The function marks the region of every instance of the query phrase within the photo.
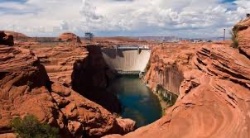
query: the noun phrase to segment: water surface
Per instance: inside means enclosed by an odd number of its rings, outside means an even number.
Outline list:
[[[151,92],[149,88],[146,87],[138,77],[139,76],[123,76],[118,78],[113,81],[108,89],[109,90],[116,93],[122,105],[122,111],[121,116],[124,118],[130,118],[136,121],[137,128],[151,123],[155,121],[161,117],[161,108],[159,100],[156,95],[155,95]]]

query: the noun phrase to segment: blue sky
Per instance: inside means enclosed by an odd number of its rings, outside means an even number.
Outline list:
[[[250,0],[168,0],[0,0],[0,13],[1,19],[0,26],[0,30],[12,30],[24,33],[31,36],[57,36],[63,32],[70,31],[82,36],[84,32],[91,31],[96,35],[109,36],[114,36],[118,35],[127,36],[175,36],[192,38],[193,37],[214,37],[221,36],[224,28],[228,30],[228,32],[235,23],[244,18],[246,13],[250,13]]]

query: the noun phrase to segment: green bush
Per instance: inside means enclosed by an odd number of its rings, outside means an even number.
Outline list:
[[[238,41],[239,37],[238,39],[238,34],[240,30],[244,30],[249,27],[245,26],[239,25],[235,25],[230,33],[231,35],[231,39],[233,43],[232,42],[231,47],[235,48],[239,48],[239,39]]]
[[[239,44],[238,39],[238,30],[239,32],[238,28],[234,28],[230,33],[231,34],[231,38],[232,42],[231,47],[236,48],[238,48]]]
[[[58,129],[50,126],[51,125],[40,123],[38,120],[34,115],[27,115],[22,119],[19,117],[16,118],[11,121],[11,126],[13,130],[14,130],[18,137],[23,138],[57,138],[59,137],[59,133]]]

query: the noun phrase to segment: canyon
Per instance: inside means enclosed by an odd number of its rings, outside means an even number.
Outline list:
[[[165,114],[162,118],[147,126],[139,128],[135,131],[128,134],[123,137],[128,138],[141,137],[145,138],[156,137],[162,138],[171,137],[186,137],[218,137],[222,138],[226,137],[235,138],[239,137],[244,138],[249,137],[250,118],[249,113],[250,108],[249,103],[250,93],[250,77],[249,42],[249,19],[246,19],[235,25],[238,26],[244,26],[244,28],[238,32],[239,50],[230,47],[230,43],[221,42],[208,44],[172,44],[156,47],[153,50],[150,61],[150,67],[143,81],[145,81],[151,89],[156,89],[159,84],[164,88],[178,95],[178,98],[175,104],[171,107],[167,109]],[[104,138],[112,138],[121,137],[123,136],[115,135],[111,135]]]
[[[123,134],[133,130],[136,123],[130,119],[123,119],[117,117],[102,106],[91,101],[79,94],[82,93],[87,92],[83,90],[92,90],[95,94],[102,101],[107,97],[109,101],[114,100],[114,104],[107,104],[112,106],[110,109],[118,110],[116,105],[119,105],[118,100],[101,91],[106,79],[101,79],[104,75],[97,72],[93,72],[90,77],[98,76],[77,92],[72,89],[78,90],[77,86],[77,82],[74,82],[74,78],[85,74],[82,74],[76,69],[82,66],[85,68],[92,67],[85,65],[92,64],[91,61],[85,62],[86,58],[86,49],[83,48],[79,49],[75,48],[76,52],[74,53],[69,47],[61,46],[48,49],[45,47],[40,49],[45,55],[39,55],[39,51],[36,51],[37,43],[32,43],[29,50],[25,46],[16,46],[12,47],[1,45],[0,50],[1,63],[0,68],[0,85],[1,89],[0,102],[1,103],[0,110],[1,115],[0,118],[0,137],[13,137],[13,131],[9,125],[10,121],[17,116],[21,116],[22,117],[29,114],[35,115],[39,121],[48,123],[49,124],[60,129],[60,136],[65,137],[99,137],[108,134],[118,133]],[[89,86],[98,86],[98,92],[92,89],[88,89]],[[72,88],[68,85],[72,85],[67,80],[72,78],[73,78]],[[54,76],[56,72],[60,72],[57,77]],[[82,56],[78,57],[79,51]],[[91,80],[91,78],[84,78],[87,80]],[[34,56],[36,52],[39,56]],[[99,81],[105,81],[100,84]],[[32,47],[34,47],[33,51],[31,51]],[[75,77],[71,74],[76,74]],[[67,62],[64,64],[61,62]],[[85,69],[91,71],[91,69]]]
[[[89,44],[84,41],[79,42],[79,37],[71,33],[62,34],[59,39],[63,42],[46,45],[36,42],[19,42],[12,46],[0,45],[0,137],[15,137],[9,125],[10,120],[17,116],[23,117],[28,114],[34,114],[41,122],[45,122],[53,126],[60,128],[60,133],[62,137],[90,137],[121,138],[119,137],[131,138],[140,137],[145,138],[156,137],[160,138],[173,137],[184,138],[203,137],[219,137],[246,138],[250,137],[250,64],[250,38],[250,19],[246,19],[235,25],[235,28],[240,28],[237,34],[238,48],[234,48],[230,47],[231,42],[193,43],[184,42],[176,43],[158,43],[147,41],[139,41],[122,38],[98,38]],[[157,93],[160,88],[164,89],[166,94],[179,96],[173,106],[167,108],[163,116],[158,120],[146,126],[141,127],[135,130],[136,122],[130,119],[124,119],[115,115],[120,112],[120,103],[116,95],[105,90],[109,85],[109,81],[115,78],[117,74],[109,65],[103,57],[102,48],[112,47],[119,44],[134,45],[146,44],[150,47],[151,53],[142,81],[153,91]]]

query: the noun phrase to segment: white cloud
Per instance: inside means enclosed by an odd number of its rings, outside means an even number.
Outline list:
[[[98,34],[107,35],[176,35],[184,37],[205,37],[220,36],[224,28],[229,29],[238,21],[245,16],[246,12],[250,12],[250,1],[246,0],[237,0],[233,3],[222,3],[221,0],[211,0],[207,1],[195,0],[189,1],[191,0],[42,0],[27,0],[26,3],[5,2],[5,4],[0,4],[0,8],[10,9],[20,11],[28,11],[20,14],[14,12],[6,11],[2,16],[5,20],[0,22],[0,28],[7,29],[14,29],[32,35],[48,35],[50,31],[53,35],[57,35],[63,31],[69,30],[80,34],[85,32],[83,31],[91,31]]]

